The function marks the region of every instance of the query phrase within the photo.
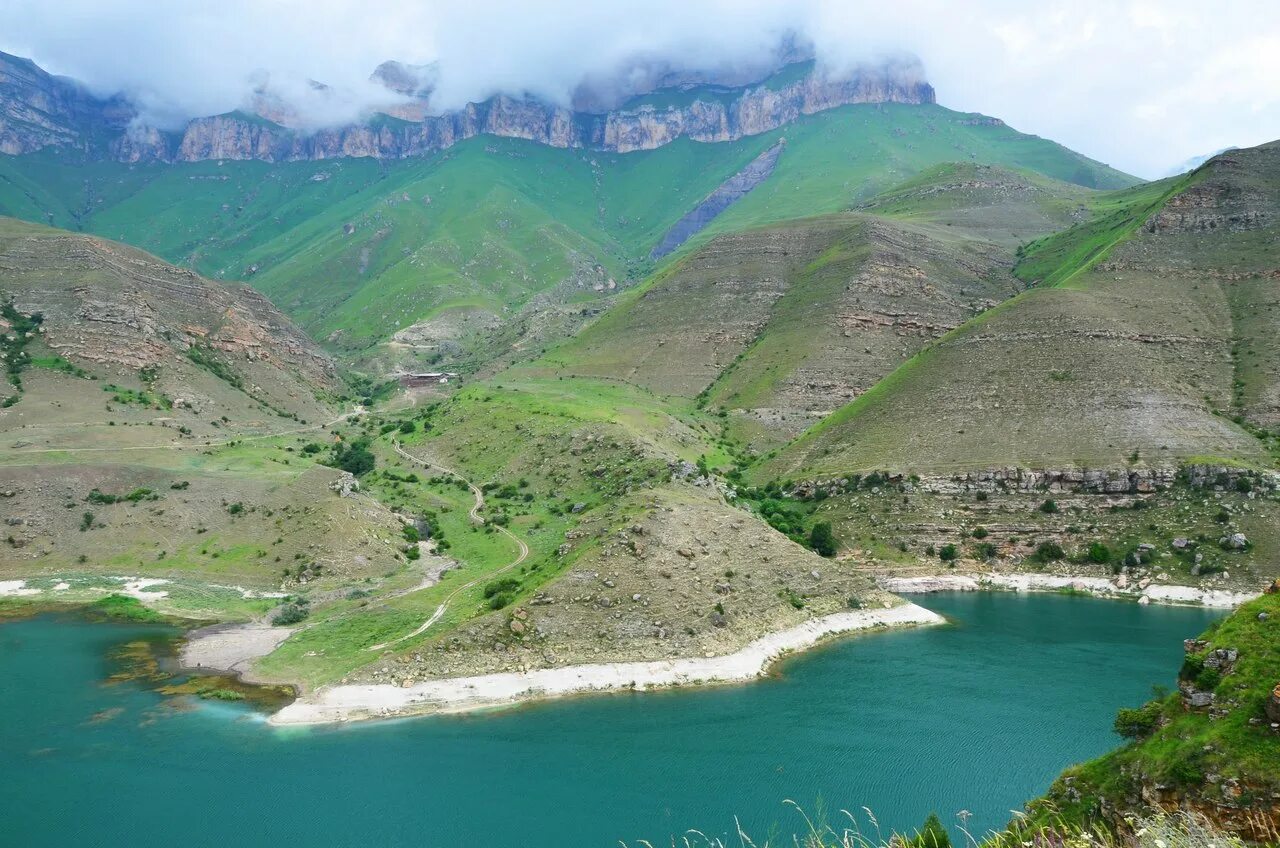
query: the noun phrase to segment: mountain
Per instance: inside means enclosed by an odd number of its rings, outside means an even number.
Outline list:
[[[488,329],[525,323],[542,326],[548,309],[603,309],[615,293],[719,234],[850,208],[926,169],[956,159],[1021,168],[1085,186],[1120,187],[1134,180],[1048,141],[1019,133],[995,120],[931,105],[859,104],[802,117],[778,131],[710,145],[683,139],[653,150],[622,154],[560,149],[521,139],[474,138],[426,157],[390,161],[356,157],[313,162],[87,163],[52,150],[0,159],[0,212],[125,241],[215,278],[248,280],[332,349],[380,359],[384,369],[441,355],[465,369],[508,332]],[[734,179],[772,149],[772,168],[735,189]],[[405,331],[416,347],[372,348]],[[531,338],[506,340],[536,352],[544,342]]]
[[[296,426],[299,419],[321,420],[332,416],[332,400],[342,389],[334,363],[261,295],[245,286],[223,286],[119,243],[0,218],[0,299],[4,304],[10,386],[0,430],[21,436],[27,446],[71,446],[79,428],[150,421],[160,409],[174,440],[231,433],[260,433]]]
[[[942,336],[870,390],[812,428],[765,466],[770,475],[801,477],[888,468],[909,473],[949,473],[1015,466],[1026,468],[1116,468],[1137,464],[1170,469],[1198,457],[1269,466],[1270,432],[1280,420],[1280,351],[1277,347],[1276,252],[1280,188],[1280,143],[1222,154],[1187,176],[1122,191],[1098,202],[1094,218],[1026,246],[1016,272],[1032,289]]]
[[[349,475],[317,463],[329,427],[340,422],[342,384],[332,361],[258,293],[244,286],[218,284],[116,242],[0,218],[0,351],[7,370],[0,406],[0,510],[7,531],[0,575],[34,579],[56,574],[76,598],[97,599],[141,573],[167,587],[149,590],[186,615],[209,618],[240,615],[277,603],[271,598],[295,578],[364,579],[398,555],[399,524],[383,506],[357,492]]]
[[[936,167],[845,214],[804,219],[718,236],[622,300],[620,305],[544,361],[563,372],[624,379],[661,393],[698,398],[710,408],[724,409],[754,445],[773,444],[789,439],[839,405],[867,391],[911,355],[975,315],[1020,292],[1025,285],[1010,273],[1017,243],[1061,228],[1086,212],[1091,193],[1080,187],[994,166],[964,164]]]
[[[398,101],[422,96],[426,69],[387,63],[376,69],[373,79],[387,87],[390,113],[379,112],[360,125],[296,129],[297,117],[267,89],[256,92],[251,111],[195,118],[177,132],[163,132],[146,124],[124,99],[97,100],[73,81],[49,75],[27,60],[0,53],[0,142],[7,153],[26,153],[50,147],[71,147],[96,157],[128,162],[151,161],[259,160],[273,162],[359,157],[393,159],[421,156],[482,134],[531,140],[554,147],[621,152],[655,149],[684,136],[700,142],[724,142],[773,130],[802,116],[853,103],[934,103],[933,87],[918,80],[919,68],[898,65],[864,66],[838,79],[823,72],[811,61],[796,63],[761,81],[732,88],[701,85],[661,88],[627,101],[621,108],[600,112],[582,112],[504,93],[439,116],[408,108]]]

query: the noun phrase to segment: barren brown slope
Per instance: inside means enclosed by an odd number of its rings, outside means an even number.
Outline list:
[[[161,417],[174,428],[185,427],[198,436],[205,432],[261,433],[296,427],[303,421],[317,422],[332,416],[332,396],[341,388],[332,361],[263,297],[247,287],[214,283],[129,247],[102,239],[0,218],[0,299],[10,311],[4,321],[7,334],[22,324],[26,338],[6,344],[6,353],[16,362],[15,381],[5,392],[10,404],[0,415],[0,431],[27,430],[28,441],[44,444],[32,428],[48,431],[55,426],[145,423]]]

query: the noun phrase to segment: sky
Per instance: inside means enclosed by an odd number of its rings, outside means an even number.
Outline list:
[[[523,0],[222,0],[216,3],[191,0],[5,0],[0,5],[0,50],[31,58],[49,71],[77,78],[99,93],[127,92],[142,107],[148,120],[163,125],[239,108],[262,79],[302,108],[316,125],[349,120],[387,100],[387,93],[367,80],[372,69],[386,59],[439,64],[434,104],[445,107],[483,99],[499,91],[526,92],[563,104],[583,77],[612,75],[640,57],[694,67],[752,62],[791,30],[811,39],[823,64],[840,68],[905,51],[919,56],[943,106],[997,116],[1021,131],[1042,135],[1137,176],[1156,178],[1194,157],[1280,138],[1280,9],[1274,0],[1075,0],[972,0],[963,3],[938,0]],[[337,94],[318,98],[305,82],[311,78],[332,85]]]

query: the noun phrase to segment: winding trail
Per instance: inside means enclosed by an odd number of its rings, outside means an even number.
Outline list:
[[[479,584],[511,570],[523,563],[530,553],[528,546],[523,540],[500,525],[491,526],[516,544],[519,555],[510,563],[497,570],[480,576],[454,589],[425,621],[415,630],[396,639],[370,646],[367,650],[374,651],[382,650],[422,634],[442,618],[450,603],[461,593]],[[393,442],[393,448],[400,456],[425,468],[435,469],[464,483],[474,495],[474,503],[468,515],[475,524],[482,525],[486,523],[480,512],[486,504],[482,490],[472,482],[455,471],[439,464],[422,459],[405,451],[398,442]]]

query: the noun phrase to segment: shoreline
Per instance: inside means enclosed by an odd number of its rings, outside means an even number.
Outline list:
[[[810,648],[828,636],[871,629],[943,623],[943,617],[911,602],[887,609],[848,611],[814,619],[796,626],[761,637],[733,653],[717,657],[591,664],[522,672],[511,672],[427,681],[404,688],[385,684],[342,685],[322,688],[281,709],[267,720],[274,726],[314,725],[430,714],[468,712],[583,693],[658,689],[684,685],[743,682],[761,677],[775,661],[786,654]]]
[[[1060,592],[1064,590],[1085,593],[1101,599],[1120,600],[1172,605],[1198,605],[1211,608],[1231,609],[1255,598],[1260,592],[1236,592],[1228,590],[1207,589],[1175,584],[1151,583],[1144,587],[1116,585],[1113,581],[1102,577],[1068,576],[1028,573],[974,573],[906,577],[879,577],[876,583],[884,590],[898,594],[924,594],[958,591]]]

